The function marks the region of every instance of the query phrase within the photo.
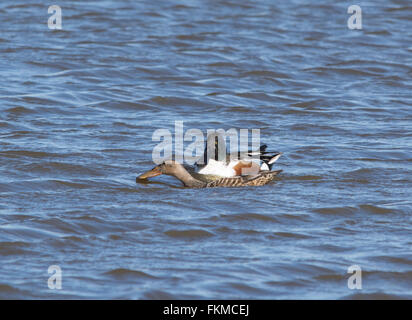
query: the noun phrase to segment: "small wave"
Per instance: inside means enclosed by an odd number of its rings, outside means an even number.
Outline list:
[[[240,113],[249,113],[251,112],[255,114],[257,112],[252,109],[248,107],[238,106],[232,106],[234,107],[229,107],[224,111],[229,113],[233,112]]]
[[[274,217],[266,215],[254,213],[244,213],[242,214],[237,214],[225,215],[221,215],[220,218],[224,218],[229,220],[232,221],[237,221],[252,220],[269,221],[273,222],[277,222],[277,221]]]
[[[388,170],[377,168],[361,168],[355,170],[344,173],[343,176],[345,178],[347,177],[361,180],[362,179],[374,178],[382,174]]]
[[[183,35],[177,35],[176,38],[180,40],[186,40],[191,41],[189,40],[196,41],[204,41],[206,38],[206,36],[201,34],[187,34]]]
[[[40,4],[32,3],[27,3],[25,4],[17,4],[9,5],[5,8],[8,9],[18,9],[29,8],[31,9],[38,8],[42,9],[44,7]]]
[[[147,103],[151,104],[153,103],[157,105],[166,106],[180,106],[201,107],[211,107],[206,102],[202,102],[198,99],[185,98],[170,96],[155,96],[145,101],[141,101],[141,103]]]
[[[384,8],[384,11],[391,12],[399,12],[397,11],[404,12],[412,12],[412,6],[400,6],[396,7]]]
[[[24,96],[20,99],[23,101],[29,104],[34,104],[42,106],[51,105],[61,104],[62,102],[53,99],[35,96]],[[30,111],[33,112],[35,111]]]
[[[133,151],[134,153],[134,150],[128,149],[123,149],[113,148],[111,149],[104,149],[100,150],[101,152],[114,153],[129,152]]]
[[[65,241],[80,242],[81,242],[85,241],[81,238],[77,236],[71,235],[70,236],[66,236],[62,237],[64,240]]]
[[[409,255],[398,255],[397,257],[393,256],[378,256],[373,258],[374,260],[387,262],[388,263],[392,263],[396,265],[401,264],[409,266],[412,266],[412,257]]]
[[[302,214],[292,214],[289,213],[285,214],[279,215],[280,218],[283,218],[288,220],[299,221],[307,221],[308,215],[306,214],[300,213]]]
[[[296,124],[290,127],[290,129],[294,131],[305,131],[305,132],[313,130],[313,132],[338,132],[343,135],[347,133],[348,131],[344,129],[341,128],[324,125],[310,124]],[[309,108],[313,110],[314,106]]]
[[[69,181],[61,180],[50,180],[50,181],[55,183],[59,185],[66,186],[70,188],[79,189],[85,189],[91,187],[90,185],[82,183],[77,183]]]
[[[175,238],[199,238],[210,237],[214,235],[214,234],[205,230],[199,229],[193,229],[191,230],[169,230],[164,232],[167,236]]]
[[[187,10],[194,9],[197,7],[191,6],[190,6],[182,4],[176,4],[178,5],[173,5],[169,8],[171,9],[180,10]]]
[[[46,173],[57,172],[63,172],[72,174],[76,176],[82,176],[86,175],[93,176],[97,176],[101,175],[95,170],[90,168],[91,167],[71,163],[63,162],[47,162],[43,163],[35,163],[29,164],[24,166],[23,170],[25,170],[28,172]]]
[[[259,101],[273,101],[273,97],[263,92],[243,92],[239,93],[236,93],[232,95],[243,98],[251,99]],[[254,110],[253,111],[256,115],[256,110]]]
[[[157,18],[163,18],[166,17],[158,12],[152,11],[147,11],[140,14],[143,16],[147,16]]]
[[[129,101],[120,100],[116,101],[113,101],[107,104],[107,107],[110,108],[117,110],[119,109],[122,110],[132,110],[149,111],[153,112],[158,109],[153,105],[142,102],[134,101]]]
[[[307,71],[312,72],[316,74],[322,74],[322,75],[330,73],[335,73],[333,74],[339,73],[343,75],[365,76],[372,77],[376,75],[376,73],[364,71],[354,68],[340,68],[320,67],[314,67],[316,68],[311,68],[304,70]]]
[[[296,180],[308,181],[313,180],[321,180],[322,178],[321,176],[311,175],[304,175],[302,176],[295,176],[290,178],[294,178],[292,179]]]
[[[5,110],[5,112],[10,112],[8,113],[18,115],[25,114],[30,114],[35,113],[35,111],[31,109],[26,107],[19,106],[17,107],[13,107]]]
[[[365,211],[369,213],[378,214],[383,214],[396,213],[396,211],[395,210],[382,207],[379,207],[374,205],[364,204],[366,205],[361,205],[359,206],[362,211]]]
[[[350,215],[359,212],[363,213],[382,214],[396,213],[396,211],[392,209],[381,207],[374,205],[367,204],[363,204],[358,207],[343,206],[345,207],[330,207],[314,209],[313,211],[317,213],[324,214],[329,215],[327,214],[336,215]]]
[[[311,236],[305,235],[300,233],[290,232],[276,232],[273,234],[277,237],[286,238],[301,239],[305,239],[312,238]]]
[[[48,158],[52,157],[61,156],[62,155],[51,153],[38,151],[24,150],[9,150],[7,151],[2,151],[0,152],[0,156],[4,157],[13,158],[25,157],[36,158]]]
[[[299,109],[294,108],[290,107],[289,109],[285,109],[279,112],[282,114],[287,115],[308,115],[312,113],[312,111],[311,110]],[[328,114],[326,113],[318,113],[319,116],[328,116]]]
[[[333,281],[340,282],[345,280],[346,278],[344,275],[340,274],[335,274],[331,273],[333,274],[327,274],[319,275],[313,278],[316,280],[327,281]]]
[[[16,296],[14,295],[21,295],[22,293],[20,290],[10,285],[0,283],[0,299],[14,299],[12,298]]]
[[[288,75],[283,73],[275,72],[267,70],[253,70],[255,71],[250,71],[246,72],[241,75],[243,77],[252,76],[265,77],[269,77],[277,79],[281,79],[284,78],[288,79],[291,77]]]
[[[132,187],[129,188],[125,187],[122,187],[118,188],[113,188],[111,189],[116,191],[116,193],[122,193],[120,192],[127,193],[137,193],[141,194],[141,191],[136,189]]]
[[[266,290],[242,283],[234,282],[224,284],[231,288],[235,289],[237,293],[236,294],[242,293],[246,293],[248,295],[255,294],[264,295],[270,293]]]
[[[373,293],[356,293],[349,295],[343,297],[342,299],[361,300],[394,300],[407,299],[411,299],[412,295],[399,296],[399,295],[383,293],[384,292],[377,292]]]
[[[41,226],[41,228],[19,224],[15,223],[16,224],[8,224],[2,226],[2,235],[11,239],[25,239],[29,239],[33,241],[59,237],[63,235],[49,226],[51,225],[46,225],[45,227]]]
[[[235,68],[238,66],[235,63],[231,62],[216,62],[212,63],[206,64],[207,66],[212,67],[225,68],[229,67],[231,68]]]
[[[151,290],[148,292],[144,293],[144,299],[155,300],[175,300],[179,298],[182,299],[182,297],[181,295],[177,296],[171,294],[167,292],[160,290]]]
[[[29,247],[29,244],[25,242],[18,241],[12,242],[14,241],[4,241],[0,242],[0,256],[12,255],[19,254],[23,254],[27,252],[26,248]]]
[[[224,226],[219,228],[215,230],[218,231],[220,233],[228,234],[232,233],[248,235],[260,235],[261,233],[262,232],[250,229],[234,229]]]
[[[322,208],[314,209],[313,211],[320,214],[331,215],[349,215],[355,213],[357,210],[357,208],[353,207],[328,207],[326,208]]]
[[[326,252],[337,253],[348,251],[354,249],[351,247],[345,247],[341,245],[326,244],[322,244],[320,245],[316,245],[312,247],[322,252]]]
[[[117,268],[115,269],[114,269],[104,273],[106,275],[108,275],[117,278],[129,278],[148,279],[157,279],[157,277],[139,270],[134,270],[122,268]]]
[[[143,126],[135,125],[128,123],[117,121],[115,122],[113,122],[113,126],[120,127],[122,127],[130,129],[141,129],[145,127]]]

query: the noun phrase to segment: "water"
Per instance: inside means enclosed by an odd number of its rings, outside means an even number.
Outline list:
[[[409,0],[362,1],[363,30],[349,30],[347,4],[324,0],[316,4],[303,1],[173,1],[62,1],[62,30],[48,30],[48,5],[40,1],[8,1],[0,3],[0,298],[184,299],[188,298],[271,299],[412,298],[411,176],[412,8]],[[155,142],[150,138],[159,127],[174,130],[174,120],[184,121],[185,129],[261,129],[261,141],[284,154],[274,167],[285,170],[276,182],[257,188],[192,190],[183,188],[178,180],[163,175],[147,183],[135,183],[135,176],[153,167],[151,156]],[[359,265],[362,270],[362,290],[348,289],[348,266]],[[51,264],[62,269],[62,290],[50,290],[47,284]]]

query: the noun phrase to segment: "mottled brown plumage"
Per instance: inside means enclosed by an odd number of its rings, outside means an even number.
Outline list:
[[[276,170],[278,171],[273,171],[261,172],[254,176],[244,176],[225,178],[218,179],[208,182],[205,187],[209,188],[210,187],[232,187],[255,186],[261,186],[266,184],[273,180],[282,170]]]
[[[227,187],[259,186],[265,185],[274,179],[282,170],[272,171],[264,171],[260,172],[256,175],[250,176],[240,176],[224,178],[213,176],[205,177],[198,174],[190,173],[179,163],[172,161],[167,161],[136,178],[139,179],[145,179],[162,174],[172,175],[181,181],[186,187],[197,188]]]

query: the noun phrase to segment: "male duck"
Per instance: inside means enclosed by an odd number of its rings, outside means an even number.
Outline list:
[[[223,177],[232,177],[244,175],[256,174],[262,171],[270,171],[273,165],[279,158],[283,154],[280,152],[270,152],[266,151],[267,145],[262,145],[258,150],[233,153],[226,153],[225,141],[223,136],[218,134],[212,134],[208,136],[203,159],[204,165],[196,163],[197,171],[200,174],[204,174],[215,175]],[[222,151],[225,153],[222,156]]]

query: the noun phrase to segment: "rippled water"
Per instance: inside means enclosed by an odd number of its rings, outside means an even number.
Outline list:
[[[77,1],[62,1],[63,29],[54,31],[47,29],[48,7],[43,1],[5,1],[0,2],[0,298],[232,298],[266,299],[301,298],[412,298],[411,176],[412,8],[410,0],[362,1],[363,30],[348,30],[348,3],[291,1]],[[284,154],[275,167],[284,171],[276,182],[257,188],[192,190],[183,188],[173,177],[157,177],[149,183],[135,183],[135,176],[152,167],[153,131],[160,128],[174,130],[174,120],[184,121],[185,129],[260,128],[262,141]],[[47,285],[49,265],[59,265],[62,270],[62,290],[50,290]],[[348,290],[348,266],[359,265],[362,269],[362,290]]]

